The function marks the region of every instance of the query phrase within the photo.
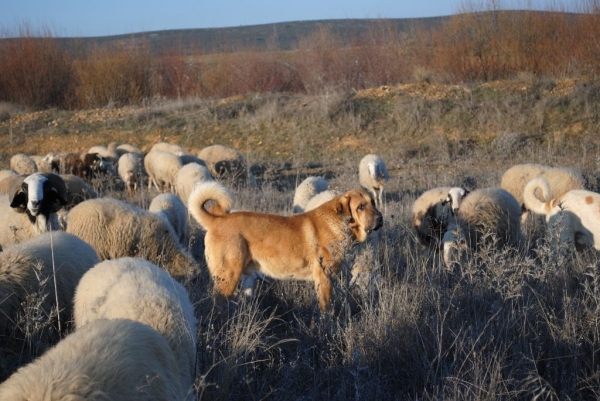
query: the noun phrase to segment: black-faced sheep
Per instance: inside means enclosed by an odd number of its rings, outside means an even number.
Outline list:
[[[132,190],[137,190],[139,185],[140,187],[143,181],[144,171],[142,156],[135,153],[125,153],[119,158],[117,171],[119,176],[125,185],[126,190],[129,192]]]
[[[535,178],[543,178],[549,183],[551,191],[550,197],[555,198],[568,191],[575,189],[584,189],[584,181],[581,175],[572,169],[564,167],[553,167],[537,164],[520,164],[510,168],[502,175],[500,187],[512,194],[521,206],[524,213],[526,212],[523,193],[525,187],[528,182]]]
[[[452,201],[453,214],[449,220],[447,229],[442,239],[444,254],[444,263],[449,267],[454,262],[459,262],[465,258],[468,249],[474,250],[478,248],[485,238],[495,241],[497,247],[510,246],[518,246],[521,238],[521,228],[520,221],[521,209],[516,199],[508,192],[500,188],[486,188],[472,191],[459,200],[455,195]],[[455,193],[460,193],[463,191],[451,191]]]
[[[41,234],[21,243],[7,247],[0,254],[0,332],[5,333],[19,328],[14,326],[18,314],[23,307],[29,295],[38,294],[42,300],[41,306],[44,316],[51,316],[51,312],[58,304],[60,321],[53,326],[65,329],[66,322],[72,321],[72,304],[77,285],[82,276],[100,260],[91,246],[75,236],[59,231]]]
[[[236,150],[222,145],[212,145],[201,149],[197,156],[205,162],[211,173],[214,178],[220,180],[226,180],[236,184],[243,183],[249,183],[255,186],[256,182],[254,175],[247,169],[246,160],[242,154]]]
[[[177,193],[186,205],[190,194],[193,188],[196,184],[214,180],[210,172],[206,166],[195,163],[185,164],[177,173],[175,184],[176,193]]]
[[[36,163],[28,155],[21,153],[17,153],[11,157],[10,162],[10,169],[19,175],[29,175],[37,172],[38,171]]]
[[[9,188],[7,196],[0,198],[0,218],[2,222],[0,226],[0,244],[5,245],[17,243],[35,236],[47,231],[60,229],[56,213],[61,208],[67,203],[67,191],[65,183],[58,175],[36,173],[29,176],[17,176],[9,177],[4,180],[9,180]]]
[[[565,246],[570,252],[573,248],[592,247],[600,251],[600,194],[585,190],[570,190],[556,197],[552,197],[553,192],[549,183],[543,178],[535,178],[526,185],[523,194],[525,206],[533,213],[545,216],[548,229],[557,230],[559,234],[554,237],[555,241],[560,240],[561,244],[555,243],[555,249],[560,249],[560,246]],[[540,190],[543,200],[538,199],[535,192]]]
[[[359,182],[362,187],[372,194],[377,208],[381,208],[383,201],[383,193],[384,187],[389,178],[388,170],[386,164],[380,156],[373,154],[368,154],[362,158],[359,164]]]
[[[35,361],[21,368],[0,385],[0,399],[13,401],[42,400],[63,400],[162,401],[184,400],[188,392],[180,386],[178,375],[178,362],[167,342],[157,331],[146,325],[126,319],[99,319],[72,333]]]
[[[451,187],[438,187],[426,191],[417,198],[413,204],[412,209],[412,226],[420,243],[426,246],[437,247],[440,243],[442,237],[446,230],[448,223],[448,219],[451,213],[450,208],[445,202]]]
[[[178,363],[180,382],[183,389],[190,389],[192,385],[196,358],[197,320],[194,315],[194,309],[185,288],[157,266],[143,259],[135,258],[121,258],[100,263],[86,273],[81,280],[75,294],[74,311],[75,326],[78,330],[87,324],[101,318],[112,319],[130,319],[150,326],[166,338]]]
[[[329,189],[329,184],[327,180],[319,176],[309,176],[300,183],[295,190],[293,202],[293,213],[301,213],[305,211],[308,202],[316,195]],[[331,198],[327,200],[333,199]]]
[[[175,185],[177,173],[182,166],[182,164],[178,156],[169,152],[154,150],[147,154],[144,159],[144,167],[148,176],[148,187],[149,189],[154,185],[158,191],[162,191],[166,189],[172,192]]]
[[[149,211],[166,219],[173,228],[180,243],[185,246],[186,244],[188,235],[187,230],[187,209],[183,201],[178,195],[171,193],[162,193],[153,198],[149,206]]]
[[[107,198],[87,200],[74,207],[67,216],[67,226],[66,231],[76,235],[93,246],[102,260],[124,257],[142,257],[162,267],[173,276],[182,280],[195,276],[199,273],[199,267],[197,263],[179,243],[174,230],[166,220],[148,211],[115,199]]]

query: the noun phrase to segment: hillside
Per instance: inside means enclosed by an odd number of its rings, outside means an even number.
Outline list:
[[[143,42],[150,44],[155,54],[159,54],[163,51],[173,49],[189,54],[200,53],[209,53],[234,50],[251,49],[290,50],[303,38],[307,38],[322,29],[326,30],[344,40],[347,45],[359,42],[369,31],[382,24],[388,24],[392,28],[402,32],[418,25],[427,28],[438,26],[449,17],[430,17],[432,18],[400,19],[351,19],[285,22],[269,24],[233,27],[153,31],[111,36],[75,38],[59,38],[67,47],[89,48],[95,46],[120,46]]]

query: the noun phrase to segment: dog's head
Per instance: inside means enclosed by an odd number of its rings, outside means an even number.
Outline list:
[[[340,195],[336,198],[337,202],[336,209],[337,213],[347,219],[348,223],[353,239],[359,242],[364,242],[369,234],[373,231],[379,229],[382,225],[383,221],[381,213],[376,209],[374,201],[366,191],[362,190],[353,190]]]

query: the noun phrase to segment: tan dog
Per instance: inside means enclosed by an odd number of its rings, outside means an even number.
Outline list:
[[[364,190],[354,190],[338,196],[309,212],[287,216],[250,212],[231,212],[232,197],[228,190],[218,182],[208,182],[196,185],[188,201],[189,212],[207,232],[205,239],[205,257],[217,291],[225,297],[230,297],[235,290],[242,274],[252,276],[257,273],[277,279],[290,279],[314,281],[320,309],[325,312],[330,302],[331,292],[331,277],[339,272],[344,253],[353,241],[364,242],[371,231],[379,229],[382,224],[382,215],[375,207],[372,198]],[[210,201],[217,202],[207,211],[206,204]]]
[[[593,246],[596,250],[600,250],[600,194],[585,190],[570,190],[555,198],[550,200],[551,189],[547,181],[542,178],[535,178],[525,185],[523,195],[525,207],[534,213],[544,215],[549,228],[559,224],[560,231],[560,241],[565,244],[571,249],[575,246]],[[540,201],[534,193],[539,189],[541,191],[544,201]]]

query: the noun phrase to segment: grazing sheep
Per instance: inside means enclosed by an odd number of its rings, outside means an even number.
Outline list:
[[[438,187],[426,191],[417,198],[413,204],[412,211],[412,226],[420,243],[426,246],[431,246],[436,247],[440,242],[448,224],[448,219],[451,213],[450,208],[445,201],[451,188],[452,187]]]
[[[36,163],[27,155],[22,153],[18,153],[11,157],[10,162],[10,169],[14,171],[17,175],[29,175],[37,172],[38,171]]]
[[[74,207],[67,216],[67,232],[74,234],[93,246],[102,260],[124,257],[142,257],[162,267],[173,276],[182,280],[197,275],[199,271],[198,263],[182,248],[178,241],[174,230],[166,220],[150,212],[118,200],[109,198],[99,198],[85,201]]]
[[[171,153],[177,156],[179,156],[183,155],[187,153],[184,148],[180,146],[172,144],[165,142],[161,142],[154,144],[151,149],[150,152],[157,151],[161,151]]]
[[[149,326],[126,319],[99,319],[73,332],[35,361],[21,368],[8,379],[0,385],[0,399],[13,401],[42,400],[62,400],[163,401],[183,400],[188,392],[180,386],[178,375],[178,363],[166,340],[157,332]]]
[[[110,169],[109,164],[97,153],[66,153],[55,156],[58,167],[61,174],[73,174],[88,180],[98,175],[105,175]]]
[[[190,163],[181,167],[176,176],[175,185],[176,192],[186,205],[190,194],[193,188],[196,184],[214,180],[210,172],[206,166],[195,163]]]
[[[180,243],[185,246],[187,241],[187,209],[183,201],[178,195],[170,193],[162,193],[153,198],[149,206],[149,211],[166,219],[174,230],[177,237]]]
[[[133,153],[138,155],[141,157],[143,156],[143,152],[137,147],[133,145],[129,144],[121,144],[116,147],[117,154],[118,152],[121,156],[126,153]]]
[[[369,192],[372,193],[375,200],[376,207],[381,209],[382,203],[382,196],[385,185],[389,178],[389,174],[385,163],[380,156],[373,154],[368,154],[361,159],[359,166],[359,181],[361,186]]]
[[[67,191],[65,183],[58,175],[36,173],[28,176],[15,176],[6,178],[3,182],[8,180],[9,187],[7,195],[0,198],[0,238],[0,244],[5,245],[17,243],[48,231],[61,229],[56,214],[59,209],[67,203]]]
[[[447,228],[442,240],[444,255],[444,261],[447,267],[451,266],[452,262],[463,259],[468,249],[475,250],[491,234],[491,240],[496,240],[497,247],[508,246],[518,246],[521,236],[521,228],[520,221],[521,209],[516,199],[506,190],[499,188],[486,188],[472,191],[458,201],[457,196],[453,197],[452,212]],[[460,250],[462,254],[460,257],[455,253]],[[453,188],[449,192],[460,192]]]
[[[75,175],[71,174],[61,174],[60,177],[64,182],[66,186],[67,192],[67,202],[66,207],[70,208],[78,204],[87,199],[98,198],[98,193],[93,189],[81,178]]]
[[[550,198],[555,198],[568,191],[575,189],[584,189],[584,181],[581,175],[572,169],[564,167],[553,167],[537,164],[520,164],[510,168],[502,175],[500,187],[512,194],[519,203],[525,216],[527,210],[524,203],[523,191],[527,183],[533,179],[539,177],[543,178],[549,183],[551,191]]]
[[[89,154],[96,154],[100,155],[103,159],[108,161],[113,164],[117,163],[118,159],[119,159],[119,155],[115,149],[111,149],[105,146],[100,145],[96,145],[91,147],[87,152]]]
[[[194,309],[185,288],[157,266],[143,259],[135,258],[121,258],[100,263],[86,273],[81,280],[75,294],[74,311],[74,319],[77,330],[89,323],[102,318],[111,319],[129,319],[148,325],[165,337],[174,353],[179,369],[179,381],[183,389],[190,389],[192,385],[196,358],[197,320],[194,315]]]
[[[373,231],[368,236],[365,242],[356,244],[351,250],[352,253],[348,259],[354,260],[351,269],[351,277],[350,286],[356,286],[364,290],[368,290],[372,284],[378,283],[382,280],[381,276],[372,270],[376,262],[376,255],[378,246],[380,231]],[[322,192],[318,193],[307,202],[305,209],[306,213],[318,207],[334,198],[340,194],[337,190],[325,190]]]
[[[553,191],[546,179],[540,177],[532,180],[525,186],[523,195],[525,206],[533,213],[545,216],[548,228],[559,230],[559,235],[554,237],[562,243],[555,246],[557,250],[563,243],[571,251],[574,246],[578,248],[591,246],[600,251],[600,194],[585,190],[570,190],[556,197],[552,198]],[[543,202],[536,195],[537,190],[541,191]]]
[[[137,190],[138,186],[142,184],[144,171],[142,158],[139,154],[133,153],[125,153],[118,159],[118,175],[124,183],[127,191]]]
[[[198,157],[205,162],[213,177],[220,180],[230,180],[236,183],[242,183],[248,181],[255,186],[256,181],[252,173],[247,170],[246,160],[242,154],[236,150],[222,145],[213,145],[204,148],[198,153]]]
[[[310,199],[322,192],[328,190],[329,184],[327,180],[319,176],[309,176],[298,185],[295,191],[293,202],[293,213],[301,213],[307,210],[306,206]],[[327,200],[333,199],[331,198]]]
[[[178,156],[172,153],[163,151],[156,150],[148,153],[144,159],[144,167],[148,176],[148,187],[149,189],[154,185],[158,191],[162,191],[165,186],[168,190],[172,191],[175,185],[177,173],[182,166],[181,161]]]
[[[7,247],[0,254],[0,333],[6,333],[20,328],[14,327],[17,315],[26,303],[27,297],[33,294],[38,294],[42,300],[41,306],[44,316],[51,316],[51,312],[58,304],[59,308],[60,323],[56,326],[64,329],[67,322],[71,321],[72,305],[76,287],[83,274],[100,261],[97,254],[91,246],[75,236],[60,231],[44,233],[20,243]],[[44,283],[45,277],[49,280]]]

